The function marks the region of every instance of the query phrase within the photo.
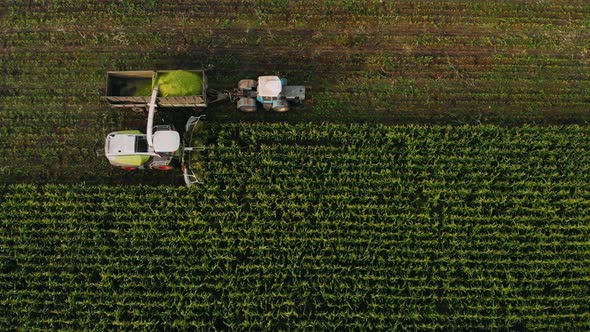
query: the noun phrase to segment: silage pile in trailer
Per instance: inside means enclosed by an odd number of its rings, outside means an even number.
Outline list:
[[[192,72],[179,70],[161,74],[157,76],[155,84],[159,84],[159,96],[163,97],[182,96],[191,96],[200,95],[202,92],[202,88],[203,80],[201,75]]]
[[[152,90],[152,85],[148,82],[149,83],[145,83],[141,82],[143,83],[138,83],[134,86],[135,90],[134,96],[151,96]]]
[[[126,79],[128,80],[120,81],[122,85],[118,94],[118,95],[123,96],[150,96],[152,91],[152,85],[150,79]]]

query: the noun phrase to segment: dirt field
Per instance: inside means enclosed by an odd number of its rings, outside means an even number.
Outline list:
[[[590,7],[582,1],[509,2],[429,1],[275,1],[146,1],[18,1],[5,6],[0,24],[0,104],[3,120],[1,151],[8,163],[0,167],[0,175],[8,182],[24,181],[112,183],[112,172],[103,160],[94,158],[94,147],[110,131],[138,125],[131,115],[109,109],[101,97],[104,93],[105,71],[112,70],[194,68],[215,67],[209,73],[210,87],[221,90],[233,88],[239,79],[281,71],[292,83],[309,85],[311,98],[305,108],[282,115],[239,115],[229,103],[218,105],[209,110],[210,121],[369,122],[391,123],[460,124],[496,123],[501,124],[546,124],[587,123],[590,99],[588,47]]]

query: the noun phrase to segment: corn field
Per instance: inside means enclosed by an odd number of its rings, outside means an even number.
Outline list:
[[[589,249],[590,182],[587,127],[403,126],[336,124],[241,124],[213,124],[211,130],[219,134],[208,149],[207,182],[203,187],[184,188],[167,186],[0,185],[0,250],[1,328],[44,329],[136,329],[141,330],[198,329],[210,330],[317,329],[448,330],[459,327],[469,330],[496,329],[523,330],[589,330]]]

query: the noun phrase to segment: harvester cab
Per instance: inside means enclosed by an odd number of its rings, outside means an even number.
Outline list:
[[[147,135],[138,130],[131,130],[119,131],[108,134],[105,143],[105,154],[111,165],[121,167],[128,170],[152,168],[164,170],[172,169],[171,162],[180,145],[180,138],[177,132],[173,130],[168,126],[158,126],[154,131],[153,146],[148,145]]]
[[[153,169],[168,170],[173,168],[171,164],[175,156],[178,157],[180,148],[180,135],[171,125],[162,125],[154,126],[153,121],[156,105],[156,98],[160,87],[156,85],[153,90],[149,105],[148,117],[146,135],[137,130],[127,130],[114,132],[107,135],[105,142],[105,154],[111,165],[120,167],[127,170],[140,169]]]

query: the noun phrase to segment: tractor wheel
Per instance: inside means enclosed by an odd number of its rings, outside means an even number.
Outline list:
[[[243,106],[238,109],[241,111],[247,113],[251,113],[256,111],[257,110],[256,106]]]
[[[257,81],[252,79],[243,79],[238,82],[238,89],[241,90],[251,90],[257,86]]]
[[[287,112],[289,109],[289,107],[287,106],[276,106],[278,107],[274,107],[272,110],[279,113]]]
[[[253,98],[245,97],[241,97],[237,102],[237,109],[243,112],[252,112],[256,111],[257,106],[256,104],[256,100]]]

